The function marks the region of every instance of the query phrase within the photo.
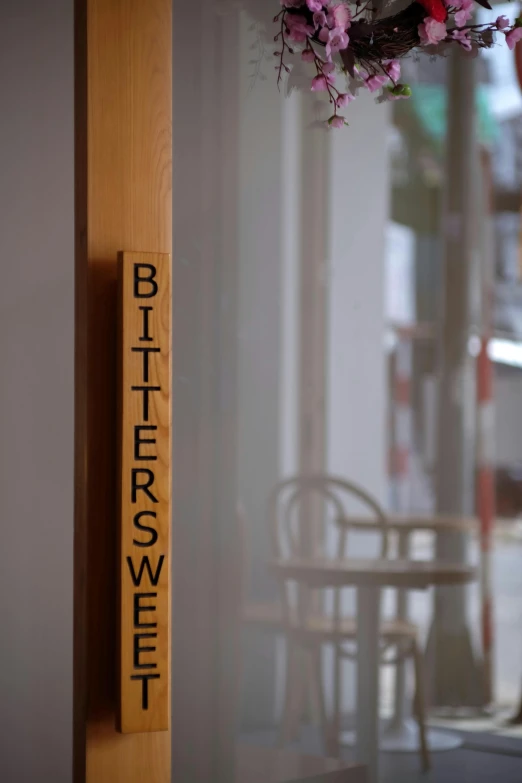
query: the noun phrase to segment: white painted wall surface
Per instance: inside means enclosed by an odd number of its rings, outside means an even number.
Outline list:
[[[73,306],[74,300],[73,193],[73,3],[69,0],[2,0],[0,14],[0,358],[0,519],[1,541],[0,592],[0,778],[3,783],[70,783],[72,771],[72,591],[73,494]]]
[[[495,460],[496,464],[504,466],[513,466],[522,464],[522,371],[514,371],[508,375],[501,375],[497,372],[495,380]]]
[[[386,501],[387,480],[386,463],[386,387],[384,341],[384,278],[385,230],[388,218],[389,170],[387,148],[388,106],[376,104],[372,95],[360,95],[349,111],[350,127],[331,136],[331,197],[330,220],[331,252],[330,277],[328,428],[328,470],[358,482],[382,502]]]

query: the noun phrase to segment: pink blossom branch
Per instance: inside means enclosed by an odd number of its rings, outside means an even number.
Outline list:
[[[274,37],[274,41],[277,42],[281,39],[281,52],[274,53],[279,56],[279,65],[275,67],[278,72],[277,85],[279,89],[282,79],[283,70],[287,73],[289,73],[289,68],[284,61],[285,50],[288,50],[288,54],[294,54],[293,50],[287,43],[285,35],[286,28],[285,19],[287,12],[284,8],[274,19],[274,23],[281,19],[281,28],[279,33]]]
[[[377,20],[369,18],[368,14],[375,11],[374,0],[357,0],[353,2],[313,3],[308,0],[286,0],[286,3],[274,19],[274,23],[280,23],[280,30],[273,40],[280,43],[280,51],[273,53],[279,58],[276,66],[279,89],[285,72],[289,74],[290,70],[285,61],[286,54],[294,55],[294,41],[300,52],[304,44],[303,57],[314,65],[316,75],[312,83],[312,90],[326,92],[335,112],[328,122],[339,128],[346,120],[337,112],[354,98],[349,92],[341,92],[334,84],[335,72],[356,74],[373,93],[378,89],[389,90],[397,97],[409,97],[411,91],[408,85],[400,84],[398,61],[414,49],[443,42],[457,44],[469,50],[474,46],[481,48],[493,46],[494,40],[493,34],[499,32],[506,36],[508,46],[511,50],[522,37],[522,16],[512,26],[504,16],[491,23],[457,25],[453,15],[464,21],[462,0],[457,8],[448,4],[442,11],[446,14],[443,22],[423,0],[417,0],[418,10],[412,13],[413,6],[408,6],[391,17]],[[335,64],[332,58],[340,53],[344,64]],[[326,54],[321,56],[315,48],[326,45]],[[472,0],[466,0],[468,6]]]

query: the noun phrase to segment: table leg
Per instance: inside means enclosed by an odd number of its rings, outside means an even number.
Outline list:
[[[397,665],[396,670],[395,692],[394,697],[394,714],[383,735],[380,749],[387,750],[395,750],[406,745],[418,748],[418,735],[417,728],[412,721],[407,721],[406,688],[406,674],[405,661],[401,660]],[[408,595],[406,590],[397,590],[397,604],[396,619],[401,620],[408,620]],[[398,558],[406,560],[409,556],[409,534],[401,531],[398,538]],[[413,737],[411,736],[413,728]]]
[[[356,757],[358,761],[366,765],[368,769],[368,783],[379,783],[378,748],[379,744],[378,713],[379,689],[379,659],[380,589],[372,587],[358,587],[357,592],[357,715],[356,726],[357,734]]]
[[[420,743],[418,726],[411,717],[406,698],[406,676],[405,661],[401,661],[397,666],[396,674],[394,715],[384,731],[381,740],[380,746],[381,750],[389,752],[407,752],[416,753],[420,752]],[[464,743],[457,734],[442,731],[428,730],[426,736],[429,751],[436,752],[456,749]],[[408,592],[400,589],[397,593],[397,619],[408,620],[409,616],[408,607]],[[400,559],[408,559],[410,555],[409,538],[409,533],[399,532],[398,555]]]

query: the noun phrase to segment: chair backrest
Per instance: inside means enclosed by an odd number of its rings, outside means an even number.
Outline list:
[[[389,533],[386,514],[377,501],[365,490],[356,484],[336,476],[325,474],[315,474],[307,476],[293,476],[278,483],[272,493],[269,502],[269,515],[272,537],[273,553],[276,558],[317,554],[313,551],[313,543],[318,537],[324,541],[324,531],[333,523],[338,533],[334,556],[339,559],[347,557],[347,535],[351,527],[350,519],[355,516],[350,511],[350,500],[356,500],[358,507],[364,510],[357,512],[357,529],[363,529],[376,534],[380,540],[380,558],[389,557]],[[314,531],[303,530],[303,521],[314,527]],[[368,520],[361,524],[364,511],[369,512]],[[333,511],[333,520],[329,518]],[[321,554],[327,554],[326,548]]]
[[[330,487],[334,487],[345,500],[343,516],[336,518],[335,522],[340,532],[339,546],[337,556],[341,558],[348,556],[347,545],[347,534],[353,526],[357,530],[376,534],[380,540],[380,558],[388,558],[390,551],[389,540],[390,534],[386,513],[377,501],[364,489],[352,482],[336,477],[325,477]],[[358,500],[358,506],[366,512],[370,512],[369,517],[363,516],[359,510],[355,515],[350,509],[350,500]],[[356,515],[357,525],[352,522]]]
[[[378,503],[362,488],[356,484],[338,477],[325,474],[316,474],[305,476],[296,475],[279,482],[271,494],[269,502],[269,520],[271,528],[273,555],[279,559],[320,555],[334,559],[343,559],[348,556],[347,545],[350,528],[350,501],[356,500],[358,507],[370,514],[361,526],[362,511],[357,512],[357,529],[363,529],[376,534],[380,540],[380,557],[388,557],[389,551],[387,521],[386,515]],[[281,584],[282,597],[287,621],[295,626],[303,625],[313,605],[310,599],[311,591],[298,585],[295,592],[291,593],[287,584]],[[341,620],[341,588],[333,590],[334,625],[338,625]],[[327,548],[327,529],[332,530],[337,537],[333,547]],[[319,554],[315,545],[319,541],[322,546]],[[308,529],[304,529],[303,521]]]

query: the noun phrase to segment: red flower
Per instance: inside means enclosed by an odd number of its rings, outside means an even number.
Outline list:
[[[428,16],[439,22],[446,22],[448,15],[448,11],[442,0],[416,0],[426,11]]]

